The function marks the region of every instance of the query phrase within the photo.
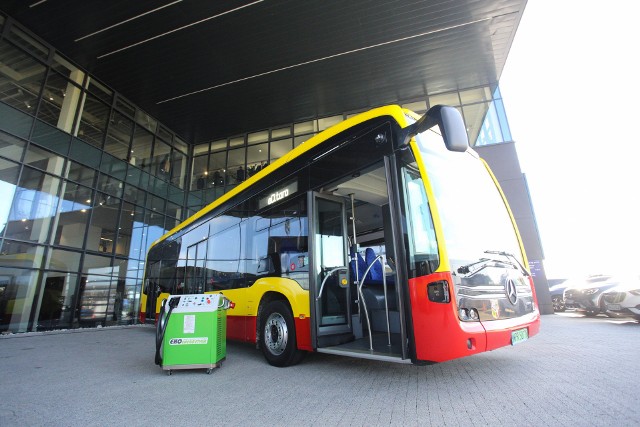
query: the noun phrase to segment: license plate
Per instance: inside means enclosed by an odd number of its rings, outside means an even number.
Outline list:
[[[621,305],[617,304],[607,304],[606,306],[607,310],[617,311],[621,310]]]
[[[512,331],[511,344],[514,345],[518,344],[527,340],[528,338],[528,328]]]

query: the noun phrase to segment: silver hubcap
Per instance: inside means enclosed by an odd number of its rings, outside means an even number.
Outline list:
[[[286,322],[282,315],[278,313],[272,313],[268,318],[264,327],[264,340],[265,344],[271,353],[276,356],[282,354],[286,348],[288,340],[288,330]]]

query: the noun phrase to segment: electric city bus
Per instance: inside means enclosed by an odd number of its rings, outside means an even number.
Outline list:
[[[163,301],[171,294],[222,293],[236,305],[227,312],[227,338],[255,343],[270,364],[283,367],[297,363],[305,353],[312,351],[402,363],[436,363],[523,342],[539,331],[540,315],[524,249],[512,213],[488,165],[470,148],[461,114],[453,107],[435,106],[422,117],[398,106],[388,106],[361,113],[318,134],[250,177],[156,241],[148,251],[139,320],[157,321]]]

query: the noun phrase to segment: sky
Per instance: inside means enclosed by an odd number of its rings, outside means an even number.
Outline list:
[[[605,2],[566,0],[529,0],[518,29],[500,80],[500,86],[522,170],[527,180],[545,256],[544,265],[548,278],[564,278],[590,274],[640,274],[640,139],[634,126],[640,126],[640,3],[630,0],[612,0]]]

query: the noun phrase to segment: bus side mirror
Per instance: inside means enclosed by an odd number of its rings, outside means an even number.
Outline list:
[[[436,105],[428,110],[427,113],[411,126],[407,136],[407,140],[412,137],[427,130],[436,125],[439,126],[445,145],[449,151],[461,152],[465,152],[469,146],[467,132],[462,117],[456,108],[442,105]]]

